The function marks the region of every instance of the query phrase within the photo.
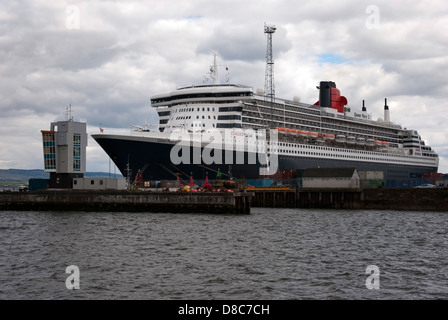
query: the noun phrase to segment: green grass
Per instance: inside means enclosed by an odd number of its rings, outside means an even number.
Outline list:
[[[7,185],[14,186],[18,186],[28,184],[28,181],[6,181],[0,180],[0,186],[9,186]]]

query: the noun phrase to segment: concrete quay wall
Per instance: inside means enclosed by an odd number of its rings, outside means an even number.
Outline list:
[[[305,189],[277,190],[254,190],[255,196],[252,201],[251,207],[293,208],[347,209],[384,210],[430,211],[444,211],[448,212],[448,188],[424,189],[413,188],[411,189],[376,189],[354,190],[347,189],[323,190]]]
[[[0,192],[0,210],[37,210],[72,211],[108,211],[141,212],[205,213],[250,213],[250,207],[285,208],[347,209],[427,211],[443,211],[448,212],[448,188],[439,188],[435,189],[376,189],[354,190],[311,190],[296,189],[286,190],[252,190],[248,192],[222,193],[208,193],[204,192],[192,193],[170,192],[140,192],[118,191],[47,191],[25,192]]]
[[[361,192],[356,190],[312,190],[314,189],[306,190],[301,189],[299,190],[290,189],[292,190],[283,190],[279,191],[273,190],[253,191],[255,195],[250,206],[255,207],[292,208],[305,208],[328,209],[361,209],[362,204],[361,199]]]
[[[37,210],[72,211],[113,211],[136,212],[162,212],[185,213],[250,213],[250,203],[253,193],[192,193],[170,192],[142,192],[114,191],[78,191],[70,190],[68,191],[47,191],[16,193],[5,192],[0,194],[0,210]]]
[[[367,189],[363,191],[361,200],[363,209],[374,209],[379,210],[388,209],[414,211],[443,211],[448,212],[448,188],[435,188],[431,189],[421,188],[413,188],[411,189]]]

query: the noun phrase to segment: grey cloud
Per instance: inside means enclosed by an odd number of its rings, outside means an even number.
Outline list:
[[[200,43],[197,48],[197,52],[203,54],[208,54],[215,51],[224,59],[229,61],[233,60],[254,61],[266,59],[266,48],[267,40],[264,31],[264,25],[261,20],[259,24],[241,25],[236,26],[221,24],[214,29],[212,35]],[[278,30],[273,36],[273,51],[274,57],[293,48],[287,38],[287,30],[281,26],[277,26]]]
[[[77,30],[66,30],[57,32],[47,32],[37,31],[26,34],[17,39],[12,36],[6,41],[0,44],[0,58],[4,61],[8,62],[7,66],[9,70],[19,74],[25,72],[31,72],[48,68],[58,68],[66,70],[78,70],[83,69],[96,68],[109,61],[122,52],[116,45],[118,37],[110,32],[97,32]]]

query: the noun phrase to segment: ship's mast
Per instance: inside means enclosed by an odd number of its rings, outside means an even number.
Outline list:
[[[213,80],[213,84],[218,85],[216,84],[220,84],[220,80],[219,76],[217,60],[217,55],[215,52],[214,56],[213,65],[210,70],[210,75]]]

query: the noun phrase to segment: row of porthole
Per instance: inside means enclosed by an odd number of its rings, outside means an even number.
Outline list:
[[[285,150],[282,149],[277,151],[281,153],[294,154],[302,155],[321,156],[350,159],[357,160],[366,160],[381,161],[390,162],[401,163],[418,164],[416,163],[423,164],[427,164],[427,162],[423,161],[414,160],[410,161],[404,160],[386,159],[376,158],[371,158],[358,156],[342,155],[329,154],[321,153],[316,153],[303,151],[297,151],[291,152],[291,150]],[[270,149],[268,149],[268,152],[270,152]]]

